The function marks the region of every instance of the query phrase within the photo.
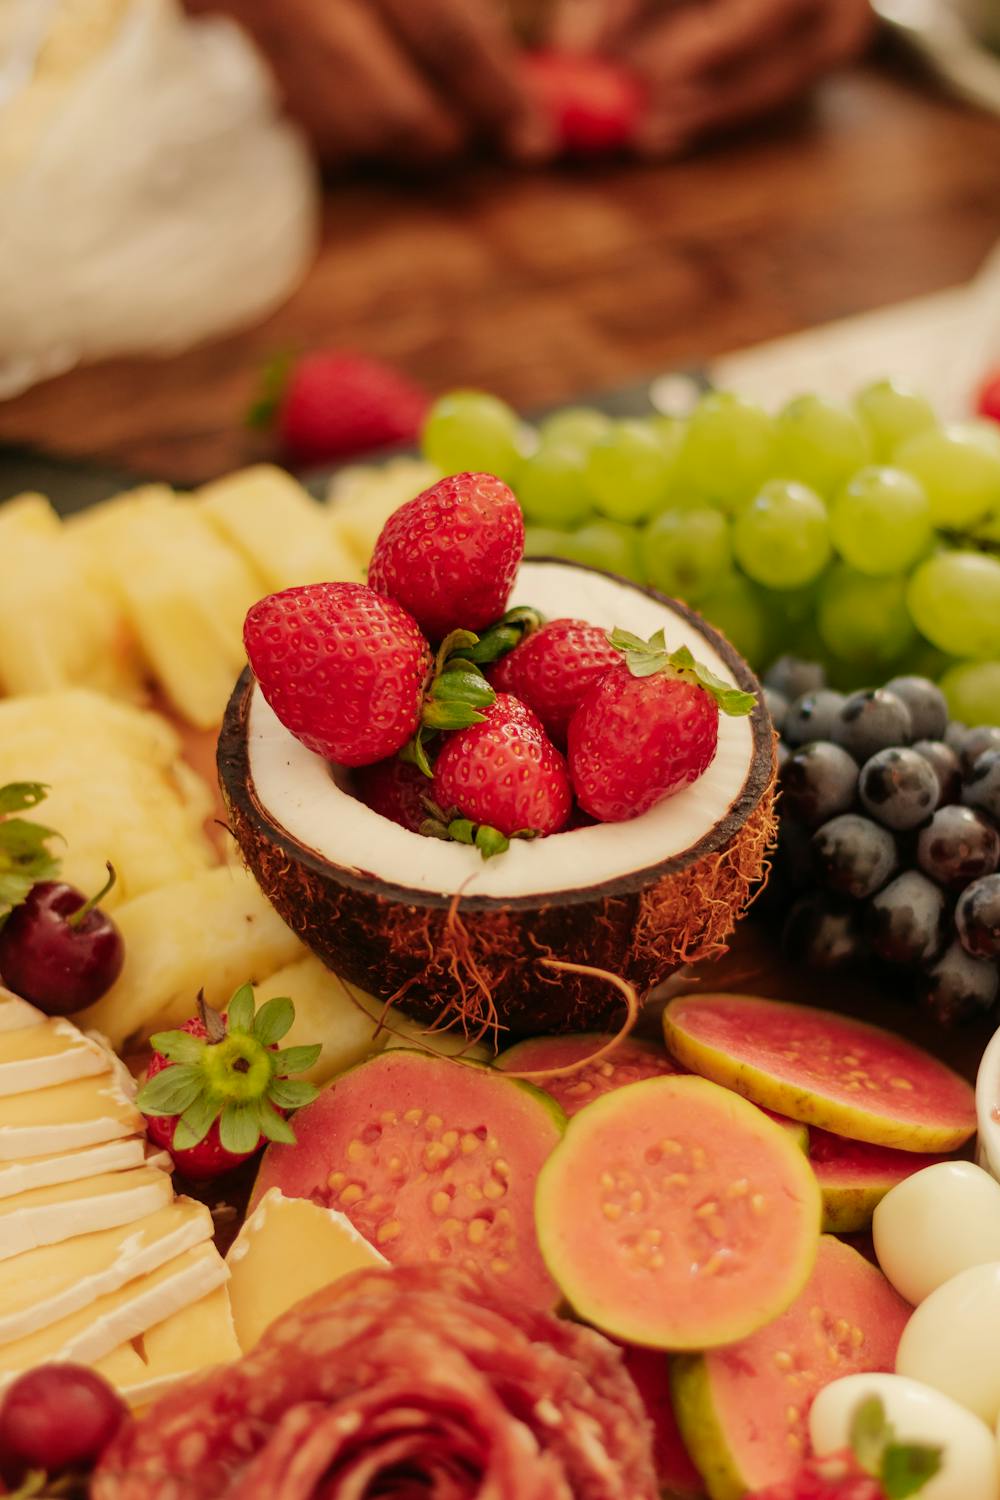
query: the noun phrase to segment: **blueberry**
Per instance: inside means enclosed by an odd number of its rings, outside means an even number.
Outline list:
[[[912,750],[923,757],[934,769],[939,783],[940,793],[937,804],[942,805],[959,800],[961,788],[961,775],[959,757],[955,750],[942,740],[933,740],[921,739],[913,744]]]
[[[1000,959],[1000,875],[993,874],[972,882],[961,894],[956,907],[955,918],[959,939],[965,951],[974,957]]]
[[[984,725],[967,730],[958,748],[964,776],[968,775],[980,755],[989,750],[1000,749],[1000,726]]]
[[[909,710],[903,700],[882,688],[855,692],[846,699],[840,711],[834,737],[861,764],[881,749],[908,744],[912,736],[912,723]]]
[[[968,774],[961,795],[962,802],[985,812],[1000,822],[1000,749],[989,749],[979,755]]]
[[[788,956],[821,969],[836,969],[857,961],[865,955],[865,944],[858,909],[850,903],[837,900],[822,892],[813,892],[797,900],[788,914],[782,937],[783,946]]]
[[[828,741],[820,740],[800,747],[790,754],[781,771],[782,813],[810,828],[815,828],[837,814],[849,811],[854,802],[858,779],[858,768],[852,757],[839,746]]]
[[[939,953],[944,943],[945,898],[940,888],[918,871],[909,870],[899,875],[872,898],[869,911],[869,930],[872,949],[880,957],[890,962],[904,964],[927,963]]]
[[[897,854],[895,842],[890,833],[878,824],[859,815],[849,813],[834,818],[818,829],[812,839],[814,860],[823,882],[831,891],[860,900],[867,898],[882,887],[890,878],[897,865]]]
[[[956,805],[938,808],[929,824],[920,832],[917,843],[917,861],[921,869],[938,883],[947,887],[960,888],[982,876],[994,873],[1000,860],[1000,836],[990,822],[975,810]]]
[[[943,693],[929,678],[913,675],[906,675],[893,678],[885,685],[886,689],[902,700],[910,711],[913,737],[923,739],[940,739],[945,733],[949,720],[947,704]]]
[[[804,694],[791,704],[785,716],[783,733],[787,743],[795,746],[816,740],[828,740],[832,738],[845,700],[843,694],[827,689],[821,689],[815,692]]]
[[[774,727],[778,734],[782,734],[785,717],[789,706],[787,698],[778,691],[765,685],[763,689],[763,696]]]
[[[963,722],[956,720],[951,720],[948,725],[943,736],[945,743],[957,753],[960,753],[965,736],[968,732],[968,728]]]
[[[897,831],[914,828],[929,819],[938,803],[940,787],[933,767],[914,750],[906,748],[889,748],[876,753],[862,767],[858,783],[860,799],[867,812],[885,826]]]
[[[793,655],[783,655],[772,664],[763,679],[765,686],[776,690],[790,701],[810,692],[823,688],[826,682],[825,670],[819,663],[804,660]]]
[[[949,1025],[970,1019],[989,1010],[996,999],[1000,978],[996,965],[970,956],[958,942],[951,944],[918,981],[920,1001],[942,1024]]]

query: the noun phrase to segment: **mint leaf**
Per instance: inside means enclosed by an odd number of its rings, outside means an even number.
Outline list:
[[[254,992],[252,986],[248,983],[239,987],[234,993],[227,1008],[228,1030],[230,1034],[235,1030],[252,1032],[254,1024]]]
[[[197,1100],[202,1088],[201,1074],[195,1068],[186,1065],[174,1064],[162,1070],[147,1081],[137,1095],[136,1106],[144,1115],[163,1116],[183,1115]]]
[[[219,1139],[224,1149],[234,1155],[245,1155],[255,1150],[261,1138],[259,1100],[246,1103],[229,1102],[223,1109],[219,1123]]]
[[[295,1012],[293,1003],[289,997],[274,997],[263,1005],[257,1014],[253,1024],[253,1032],[255,1039],[265,1046],[269,1046],[278,1041],[287,1034],[294,1022]]]
[[[884,1450],[881,1471],[879,1477],[887,1500],[904,1500],[920,1491],[929,1480],[940,1470],[942,1462],[942,1451],[940,1447],[900,1444],[892,1442]]]
[[[205,1045],[203,1040],[183,1030],[173,1030],[154,1034],[150,1038],[150,1043],[154,1050],[175,1064],[195,1064],[200,1061]]]
[[[31,782],[13,782],[0,787],[0,817],[31,809],[43,801],[50,789],[46,784]]]
[[[887,1423],[883,1402],[879,1396],[873,1395],[862,1400],[854,1411],[849,1432],[849,1444],[862,1468],[871,1475],[876,1477],[880,1474],[884,1450],[894,1436],[891,1426]]]

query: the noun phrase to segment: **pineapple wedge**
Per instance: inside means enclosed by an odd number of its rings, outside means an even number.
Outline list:
[[[64,878],[86,892],[97,891],[105,881],[105,861],[113,862],[119,880],[103,904],[112,908],[161,884],[179,881],[217,864],[217,857],[202,825],[214,804],[209,787],[181,762],[179,737],[163,717],[82,689],[0,700],[0,785],[17,780],[39,780],[51,787],[46,800],[31,817],[58,830],[66,844],[58,845]]]
[[[150,892],[119,908],[114,915],[124,938],[126,956],[123,971],[113,987],[100,1001],[74,1018],[79,1027],[99,1030],[119,1051],[126,1040],[141,1039],[155,1030],[179,1026],[195,1012],[197,993],[202,989],[209,1004],[218,1009],[226,1004],[235,988],[246,981],[262,981],[303,954],[300,942],[282,922],[247,871],[230,867],[222,867]]]
[[[389,1033],[378,1030],[378,1018],[382,1009],[382,1003],[330,972],[314,955],[306,954],[277,971],[256,987],[257,1005],[277,996],[289,996],[295,1005],[295,1018],[292,1028],[281,1043],[283,1047],[321,1043],[323,1050],[314,1067],[298,1076],[322,1086],[333,1077],[378,1051],[385,1045]]]
[[[335,531],[360,565],[367,565],[379,534],[391,514],[407,501],[423,491],[441,477],[438,469],[422,460],[403,457],[388,461],[384,466],[353,466],[339,472],[332,481],[327,500]]]
[[[237,549],[255,571],[267,591],[277,591],[290,586],[328,580],[363,581],[363,573],[356,556],[332,533],[326,512],[291,475],[272,465],[258,465],[227,476],[199,490],[195,497],[201,511],[228,544]]]

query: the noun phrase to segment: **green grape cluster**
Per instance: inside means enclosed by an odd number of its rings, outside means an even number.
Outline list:
[[[446,473],[478,468],[498,473],[512,485],[525,513],[527,556],[559,556],[626,576],[693,605],[760,670],[784,651],[823,661],[832,684],[849,689],[884,680],[887,672],[915,671],[940,677],[953,715],[974,723],[1000,723],[1000,426],[985,421],[941,425],[925,398],[888,379],[866,386],[849,406],[807,393],[773,415],[737,394],[711,391],[684,420],[657,415],[618,421],[588,406],[565,408],[531,428],[493,395],[460,390],[437,401],[424,431],[425,455]]]

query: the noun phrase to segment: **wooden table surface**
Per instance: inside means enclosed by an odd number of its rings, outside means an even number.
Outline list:
[[[322,250],[305,283],[282,309],[261,326],[166,361],[116,361],[66,374],[0,406],[0,440],[32,443],[60,453],[98,458],[182,483],[207,478],[262,454],[261,442],[240,425],[266,359],[277,350],[324,345],[354,348],[389,359],[438,390],[460,383],[484,385],[525,408],[629,382],[670,367],[967,279],[1000,232],[1000,121],[947,100],[930,85],[883,59],[828,81],[808,108],[680,163],[654,167],[618,164],[520,173],[483,165],[444,180],[405,185],[365,182],[332,187],[326,201]]]

